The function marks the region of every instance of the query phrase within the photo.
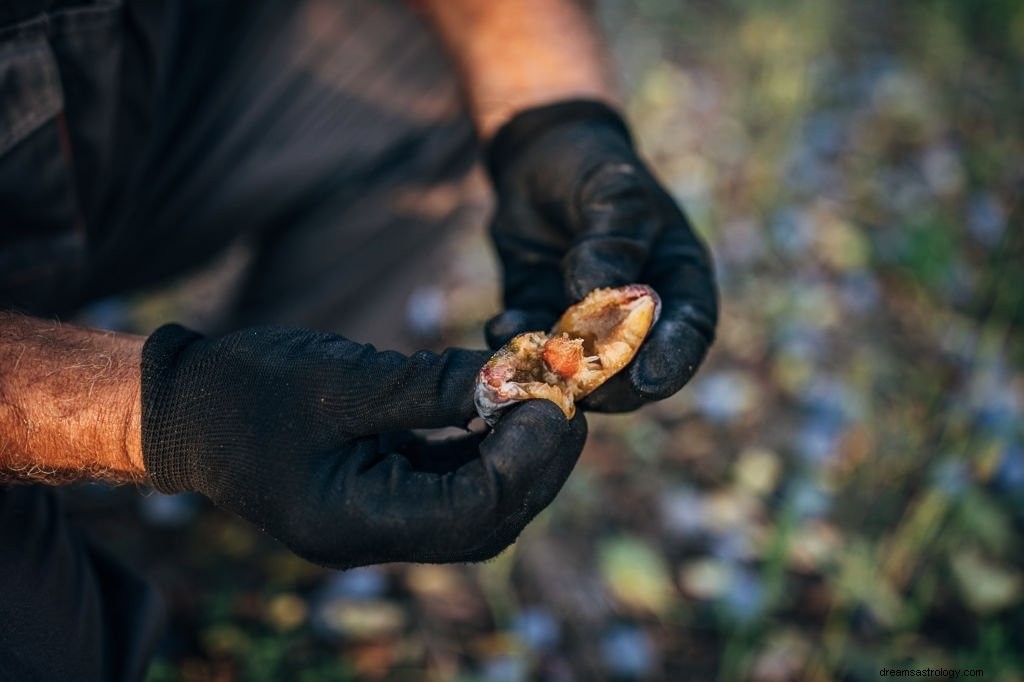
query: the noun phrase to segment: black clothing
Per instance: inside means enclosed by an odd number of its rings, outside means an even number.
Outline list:
[[[0,31],[0,68],[4,92],[0,130],[0,305],[38,314],[67,314],[99,296],[163,283],[204,263],[241,239],[253,246],[253,263],[226,329],[265,323],[314,326],[345,332],[338,322],[365,305],[367,285],[385,296],[391,274],[425,255],[465,205],[467,178],[477,152],[473,128],[436,42],[420,19],[399,1],[309,0],[301,3],[132,0],[123,4],[106,1],[54,12]]]
[[[404,283],[394,273],[421,270],[442,232],[468,211],[466,187],[476,153],[473,129],[439,47],[420,20],[399,0],[308,0],[301,2],[182,0],[39,0],[0,3],[0,306],[40,315],[68,315],[98,297],[169,282],[243,240],[253,255],[238,297],[219,329],[269,323],[330,329],[360,336],[349,324],[372,317],[369,305],[401,305]],[[34,487],[0,488],[0,680],[127,680],[139,678],[159,627],[154,593],[64,523],[51,491]]]
[[[32,486],[0,488],[0,682],[19,682],[61,680],[136,680],[142,678],[159,636],[164,607],[158,595],[147,582],[66,522],[55,490]]]

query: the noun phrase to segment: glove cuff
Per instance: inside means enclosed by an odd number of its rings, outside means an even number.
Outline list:
[[[598,100],[567,100],[567,101],[531,108],[517,114],[500,127],[484,150],[485,162],[491,178],[495,180],[507,164],[532,141],[550,129],[569,123],[582,122],[606,124],[616,129],[632,146],[632,139],[627,125],[622,117],[615,109]]]
[[[184,438],[183,425],[172,417],[180,413],[175,404],[177,367],[182,351],[203,336],[176,324],[159,327],[145,342],[142,353],[141,370],[141,394],[142,410],[141,421],[143,461],[153,488],[162,493],[171,494],[193,490],[189,482],[188,449]]]

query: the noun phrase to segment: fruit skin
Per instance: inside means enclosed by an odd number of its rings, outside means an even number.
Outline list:
[[[519,334],[497,351],[481,370],[477,382],[475,401],[478,413],[491,425],[495,423],[501,411],[518,401],[530,399],[547,399],[558,405],[568,419],[575,415],[575,402],[584,397],[625,367],[632,359],[660,314],[660,298],[651,287],[640,283],[621,287],[596,289],[564,313],[549,334],[538,331]]]

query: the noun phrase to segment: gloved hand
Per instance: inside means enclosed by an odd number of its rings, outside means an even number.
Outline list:
[[[556,406],[544,401],[531,401],[508,412],[491,432],[442,442],[425,442],[405,430],[466,424],[475,413],[472,396],[476,374],[490,354],[482,351],[449,350],[440,355],[421,352],[410,357],[351,342],[335,335],[294,329],[258,328],[209,339],[173,324],[158,329],[145,343],[142,362],[142,441],[144,462],[154,488],[162,492],[197,491],[277,538],[298,554],[317,563],[338,568],[390,561],[445,562],[489,559],[513,542],[527,523],[553,499],[575,464],[587,434],[583,418],[566,421]]]
[[[627,411],[675,393],[692,377],[713,339],[717,318],[717,297],[711,262],[706,248],[694,234],[686,217],[636,154],[625,123],[611,108],[594,101],[572,101],[532,109],[517,115],[497,132],[487,150],[488,167],[497,192],[497,212],[491,232],[503,266],[505,311],[487,323],[488,343],[495,349],[519,332],[549,329],[563,310],[595,288],[639,282],[651,285],[662,298],[661,317],[631,365],[581,402],[585,408],[602,411]]]

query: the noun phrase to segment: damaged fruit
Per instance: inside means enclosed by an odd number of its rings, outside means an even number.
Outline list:
[[[660,309],[660,300],[653,288],[640,284],[632,284],[623,287],[596,289],[565,312],[550,332],[536,331],[519,334],[498,350],[482,369],[477,380],[475,399],[477,412],[492,425],[500,412],[518,401],[530,399],[545,399],[557,404],[568,419],[575,415],[575,404],[629,364],[657,319]]]

